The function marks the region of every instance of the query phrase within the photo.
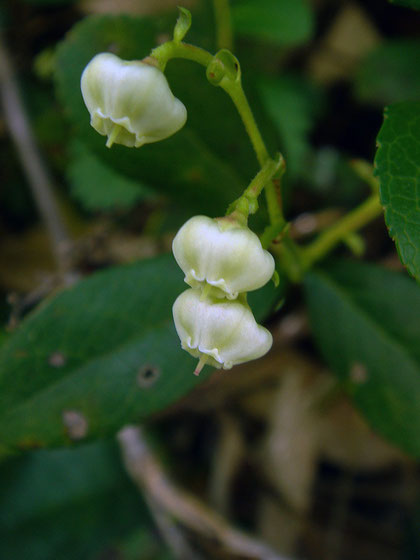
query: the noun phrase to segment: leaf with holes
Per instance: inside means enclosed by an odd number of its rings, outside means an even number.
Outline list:
[[[416,457],[420,457],[420,288],[413,280],[401,274],[378,267],[352,262],[339,262],[322,270],[314,271],[308,274],[305,280],[305,290],[314,337],[325,359],[346,387],[372,427],[395,444]]]
[[[9,450],[60,445],[76,440],[112,434],[126,423],[144,419],[181,397],[209,374],[210,367],[198,379],[192,373],[197,361],[182,349],[172,321],[172,305],[177,296],[186,288],[180,271],[171,254],[98,273],[41,305],[5,343],[0,352],[0,440],[3,454]],[[257,318],[267,312],[274,300],[274,288],[269,285],[252,298]]]
[[[420,280],[420,102],[405,102],[387,108],[385,112],[385,119],[377,139],[378,148],[375,160],[376,172],[380,182],[380,188],[381,202],[384,208],[386,222],[391,236],[395,241],[401,260],[407,267],[411,274]]]

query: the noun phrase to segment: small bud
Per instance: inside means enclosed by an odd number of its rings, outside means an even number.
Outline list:
[[[241,71],[238,59],[227,49],[222,49],[215,55],[210,63],[207,67],[206,72],[207,78],[212,85],[224,87],[228,83],[240,82],[241,78]]]
[[[173,242],[173,253],[178,264],[185,274],[185,282],[194,288],[205,287],[206,283],[215,288],[211,291],[214,296],[236,299],[239,293],[251,291],[259,288],[266,284],[272,276],[274,271],[274,260],[271,254],[263,249],[258,236],[246,227],[223,220],[216,220],[203,216],[195,216],[186,222],[178,232]]]
[[[269,331],[256,323],[254,316],[248,306],[238,300],[234,301],[221,300],[211,297],[203,297],[200,290],[188,289],[179,296],[173,305],[173,313],[176,330],[181,340],[182,348],[195,357],[199,358],[199,363],[194,373],[198,375],[205,363],[217,368],[229,369],[235,365],[261,357],[268,352],[272,344],[272,337]]]
[[[192,19],[190,11],[182,7],[178,6],[179,14],[174,30],[174,41],[179,44],[184,38],[191,26],[191,21]]]
[[[108,137],[107,147],[111,147],[113,143],[121,144],[130,147],[137,147],[167,138],[182,128],[186,120],[186,110],[182,102],[173,96],[165,76],[159,69],[152,65],[137,61],[124,61],[110,53],[102,53],[94,57],[86,67],[81,78],[81,88],[84,101],[91,115],[91,124],[97,132]]]

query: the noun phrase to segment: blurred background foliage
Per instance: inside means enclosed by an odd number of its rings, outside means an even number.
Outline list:
[[[144,58],[154,46],[170,38],[177,13],[173,0],[3,0],[0,6],[2,36],[14,69],[30,125],[48,171],[66,231],[67,252],[64,279],[51,250],[51,242],[10,136],[4,112],[0,116],[0,308],[2,316],[0,366],[0,559],[162,560],[179,557],[146,495],[144,499],[126,474],[113,435],[127,423],[145,421],[154,451],[174,479],[239,527],[255,534],[285,557],[327,560],[414,560],[420,556],[417,460],[420,455],[420,293],[418,285],[404,270],[381,217],[367,227],[358,250],[369,264],[358,261],[347,246],[338,250],[339,259],[308,273],[303,287],[270,285],[249,298],[258,320],[268,320],[276,344],[266,358],[219,375],[204,371],[199,380],[192,376],[193,359],[181,350],[171,320],[171,303],[183,288],[182,275],[168,254],[175,230],[192,214],[222,215],[259,169],[240,120],[226,94],[206,82],[204,69],[186,61],[171,61],[166,72],[173,92],[188,107],[188,125],[172,138],[133,151],[117,145],[110,150],[92,128],[79,89],[81,71],[94,54],[107,50],[127,59]],[[384,106],[402,102],[387,113],[393,121],[382,129],[382,147],[376,162],[390,196],[404,187],[398,174],[389,172],[388,161],[399,161],[394,122],[412,127],[420,111],[420,16],[418,0],[231,0],[234,51],[241,64],[244,87],[271,154],[280,148],[288,162],[283,188],[286,211],[294,238],[304,243],[367,197],[371,189],[353,164],[355,159],[373,163]],[[419,277],[419,229],[414,220],[414,193],[404,207],[387,208],[387,222],[410,274]],[[219,48],[213,1],[187,0],[194,21],[186,40],[214,52]],[[175,527],[192,546],[191,558],[239,558],[214,544],[212,538],[178,522]],[[420,139],[414,132],[410,162],[400,160],[419,181]],[[263,219],[258,214],[250,223],[260,233]]]

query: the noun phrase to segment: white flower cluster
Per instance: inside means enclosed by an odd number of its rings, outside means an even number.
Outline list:
[[[192,217],[180,230],[173,241],[173,250],[176,260],[185,274],[185,281],[192,287],[178,297],[173,307],[174,322],[183,348],[200,360],[195,372],[199,373],[205,363],[220,368],[229,369],[234,365],[261,357],[269,350],[272,344],[272,337],[268,330],[257,324],[246,300],[246,293],[261,287],[269,281],[274,271],[274,258],[263,249],[258,237],[247,228],[228,218],[213,219],[203,216]],[[91,115],[91,124],[96,131],[107,137],[107,147],[115,143],[135,147],[165,139],[179,130],[186,122],[186,110],[183,104],[173,96],[164,74],[152,64],[142,61],[124,61],[111,53],[101,53],[94,57],[86,67],[81,78],[81,88],[84,101]]]
[[[192,287],[179,296],[173,305],[173,313],[175,326],[183,348],[195,357],[199,358],[199,363],[194,373],[198,374],[206,363],[218,368],[229,369],[234,365],[261,357],[272,347],[272,337],[269,331],[257,323],[246,301],[246,292],[260,288],[270,280],[274,271],[274,258],[262,248],[259,238],[252,231],[226,218],[212,219],[205,216],[196,216],[187,221],[177,234],[173,242],[173,253],[178,264],[185,274],[185,282]]]

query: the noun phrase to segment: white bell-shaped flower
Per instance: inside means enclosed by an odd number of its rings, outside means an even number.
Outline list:
[[[273,257],[269,252],[263,249],[259,237],[248,228],[235,223],[230,223],[227,219],[215,220],[205,216],[195,216],[186,222],[181,228],[175,237],[173,243],[173,253],[178,264],[185,274],[185,282],[194,288],[205,287],[206,283],[214,288],[212,292],[215,296],[236,299],[239,293],[251,291],[259,288],[266,284],[273,275],[275,266]]]
[[[110,53],[103,53],[95,56],[86,67],[81,78],[81,88],[84,101],[91,115],[91,124],[97,132],[108,137],[107,146],[110,147],[114,143],[122,144],[129,147],[137,147],[167,138],[179,130],[185,123],[187,115],[185,106],[172,94],[165,76],[157,67],[138,61],[124,61]]]
[[[272,335],[268,330],[257,324],[249,307],[238,300],[234,301],[222,300],[206,296],[198,289],[188,289],[179,296],[173,306],[173,313],[176,330],[181,340],[181,347],[200,360],[194,373],[198,374],[206,363],[217,368],[229,369],[234,365],[258,358],[266,354],[272,345]]]

